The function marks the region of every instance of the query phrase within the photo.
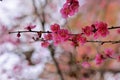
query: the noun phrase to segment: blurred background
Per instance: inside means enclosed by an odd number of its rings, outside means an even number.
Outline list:
[[[82,61],[82,58],[87,56],[92,57],[94,57],[97,52],[102,52],[107,48],[112,48],[115,52],[115,54],[120,54],[120,44],[106,44],[102,45],[93,43],[88,43],[84,45],[85,46],[81,45],[75,49],[72,45],[71,47],[70,42],[68,42],[64,43],[57,46],[50,45],[50,47],[48,48],[41,47],[40,41],[36,41],[36,42],[31,38],[38,35],[31,33],[23,33],[20,38],[17,38],[16,34],[8,34],[9,32],[21,30],[26,30],[24,29],[27,25],[32,24],[37,26],[32,30],[38,30],[36,31],[42,30],[46,31],[50,29],[50,25],[56,23],[60,24],[62,28],[64,28],[68,29],[73,33],[80,33],[82,28],[93,23],[97,21],[103,21],[108,23],[109,27],[114,26],[119,26],[120,24],[120,0],[79,0],[80,2],[79,12],[73,16],[68,18],[69,19],[65,19],[61,17],[60,10],[65,2],[65,0],[2,0],[4,1],[0,1],[0,80],[120,80],[120,63],[116,60],[111,60],[111,59],[104,62],[104,64],[100,65],[99,66],[95,65],[94,60],[90,62],[91,66],[92,67],[86,68],[82,67],[80,63],[76,64],[74,61],[74,59],[78,61]],[[97,40],[119,40],[120,38],[118,33],[117,30],[110,30],[110,35],[105,38],[101,38]],[[89,40],[93,40],[93,37],[89,37]]]

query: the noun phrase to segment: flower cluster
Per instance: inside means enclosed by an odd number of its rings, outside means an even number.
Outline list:
[[[98,65],[103,63],[105,59],[109,58],[114,59],[118,59],[118,57],[115,57],[115,52],[112,50],[114,49],[108,48],[104,50],[104,54],[97,54],[95,58],[96,65],[97,63]]]
[[[97,31],[95,33],[94,37],[97,38],[100,36],[105,37],[109,34],[108,27],[107,23],[101,22],[97,22],[95,25],[95,27]]]
[[[106,48],[103,52],[99,53],[96,54],[94,58],[89,58],[91,57],[86,56],[81,59],[83,60],[79,62],[78,60],[77,63],[81,63],[81,66],[85,68],[89,68],[91,66],[90,63],[92,61],[94,61],[96,65],[100,65],[104,63],[106,59],[114,59],[118,61],[119,63],[120,59],[120,55],[119,54],[115,54],[114,50],[110,48]]]
[[[64,42],[68,40],[70,36],[69,37],[69,33],[67,29],[60,29],[60,25],[58,24],[54,24],[50,26],[51,28],[51,33],[49,33],[46,35],[44,35],[44,43],[47,43],[46,45],[48,45],[48,44],[48,40],[53,40],[53,41],[56,46],[59,42],[60,43]],[[43,44],[43,43],[42,42],[42,44]],[[47,47],[48,46],[46,46],[46,47]]]
[[[54,45],[56,45],[60,43],[62,43],[66,41],[72,41],[72,45],[77,46],[80,44],[78,43],[84,44],[86,41],[86,37],[85,37],[81,34],[72,34],[66,29],[60,29],[60,25],[58,24],[54,24],[50,26],[51,32],[44,35],[44,39],[42,44],[42,46],[44,42],[44,46],[46,43],[47,46],[44,47],[47,47],[48,45],[49,41],[51,41],[51,39],[54,43]]]
[[[82,32],[87,36],[93,35],[94,33],[94,38],[96,39],[100,36],[105,37],[109,34],[108,27],[107,23],[103,22],[97,22],[97,23],[90,25],[92,26],[87,26],[84,28],[82,28]]]
[[[75,12],[78,12],[79,4],[78,0],[66,0],[65,4],[64,4],[62,9],[60,11],[62,15],[63,18],[68,18],[66,17],[71,16],[75,14]]]
[[[94,28],[91,26],[85,26],[85,28],[82,28],[83,33],[87,36],[89,36],[93,34]]]

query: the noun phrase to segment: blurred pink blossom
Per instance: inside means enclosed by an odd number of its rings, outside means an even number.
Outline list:
[[[47,47],[51,44],[49,42],[45,41],[44,40],[41,44],[42,47]]]
[[[89,68],[90,67],[90,63],[89,63],[85,61],[84,63],[83,61],[81,65],[85,68]]]
[[[97,54],[95,58],[95,63],[98,65],[102,64],[104,62],[104,58],[103,55],[99,54]]]
[[[115,52],[111,49],[110,48],[106,48],[108,49],[104,49],[106,50],[104,51],[106,55],[106,56],[111,58]]]

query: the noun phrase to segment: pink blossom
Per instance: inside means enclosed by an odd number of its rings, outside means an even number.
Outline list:
[[[24,28],[30,31],[32,30],[30,29],[34,29],[36,26],[37,25],[32,25],[30,24],[26,27]]]
[[[120,56],[117,56],[117,61],[120,62]]]
[[[81,65],[85,68],[89,68],[90,66],[91,65],[87,62],[82,62],[82,64]]]
[[[70,36],[69,37],[69,33],[67,29],[62,29],[58,30],[55,34],[53,31],[52,36],[55,46],[56,45],[59,43],[61,43],[68,40]]]
[[[86,37],[81,37],[79,42],[83,45],[86,41]]]
[[[82,45],[86,42],[86,37],[83,37],[82,34],[77,34],[75,35],[70,37],[70,38],[72,41],[72,45],[74,46],[78,46],[80,42]]]
[[[117,29],[117,33],[120,34],[120,29]]]
[[[69,8],[69,6],[64,6],[60,11],[61,13],[63,18],[67,18],[69,14],[71,11]],[[66,4],[65,3],[65,5],[66,5]]]
[[[97,22],[95,25],[95,27],[97,31],[95,33],[94,37],[97,38],[100,36],[105,37],[109,34],[108,28],[106,27],[108,27],[107,23],[101,22]]]
[[[104,59],[103,55],[99,54],[97,54],[95,58],[96,65],[97,63],[98,65],[102,63],[103,63],[105,58]]]
[[[93,27],[89,26],[84,27],[86,28],[82,28],[82,32],[87,36],[89,36],[93,34]]]
[[[52,37],[53,39],[54,45],[56,45],[61,42],[59,36],[58,38],[58,34],[56,33],[52,33]]]
[[[45,41],[44,40],[41,44],[42,47],[47,47],[51,44],[49,42]]]
[[[106,56],[111,58],[113,56],[114,52],[112,49],[109,48],[104,51],[106,55]]]
[[[86,37],[83,37],[82,34],[77,34],[76,37],[76,41],[82,43],[80,44],[84,44],[86,41]]]
[[[63,18],[68,18],[66,17],[71,16],[75,14],[75,12],[77,12],[79,7],[79,3],[78,0],[67,0],[65,4],[64,4],[62,9],[60,11],[62,15]]]
[[[74,15],[76,11],[77,12],[78,12],[79,4],[80,3],[76,0],[77,1],[74,0],[72,4],[69,6],[71,7],[69,7],[72,12],[70,12],[70,16]]]
[[[60,25],[58,24],[54,24],[50,26],[50,27],[53,33],[54,32],[58,32],[56,31],[60,30]]]
[[[48,35],[44,35],[44,39],[47,40],[52,40],[52,37],[51,33],[46,34]]]
[[[67,29],[60,29],[59,31],[58,29],[57,35],[58,33],[58,37],[60,40],[62,41],[60,42],[65,41],[69,39],[69,33]]]

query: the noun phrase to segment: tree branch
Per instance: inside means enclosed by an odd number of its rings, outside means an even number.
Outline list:
[[[61,80],[64,80],[62,73],[60,69],[59,64],[55,58],[54,55],[55,55],[55,51],[53,47],[52,46],[51,44],[49,47],[50,53],[51,51],[51,55],[53,62],[54,62],[57,69],[57,71],[60,76]]]
[[[103,45],[105,43],[110,43],[115,44],[116,43],[120,43],[120,40],[116,41],[90,41],[88,40],[87,42],[97,43],[101,43]]]

